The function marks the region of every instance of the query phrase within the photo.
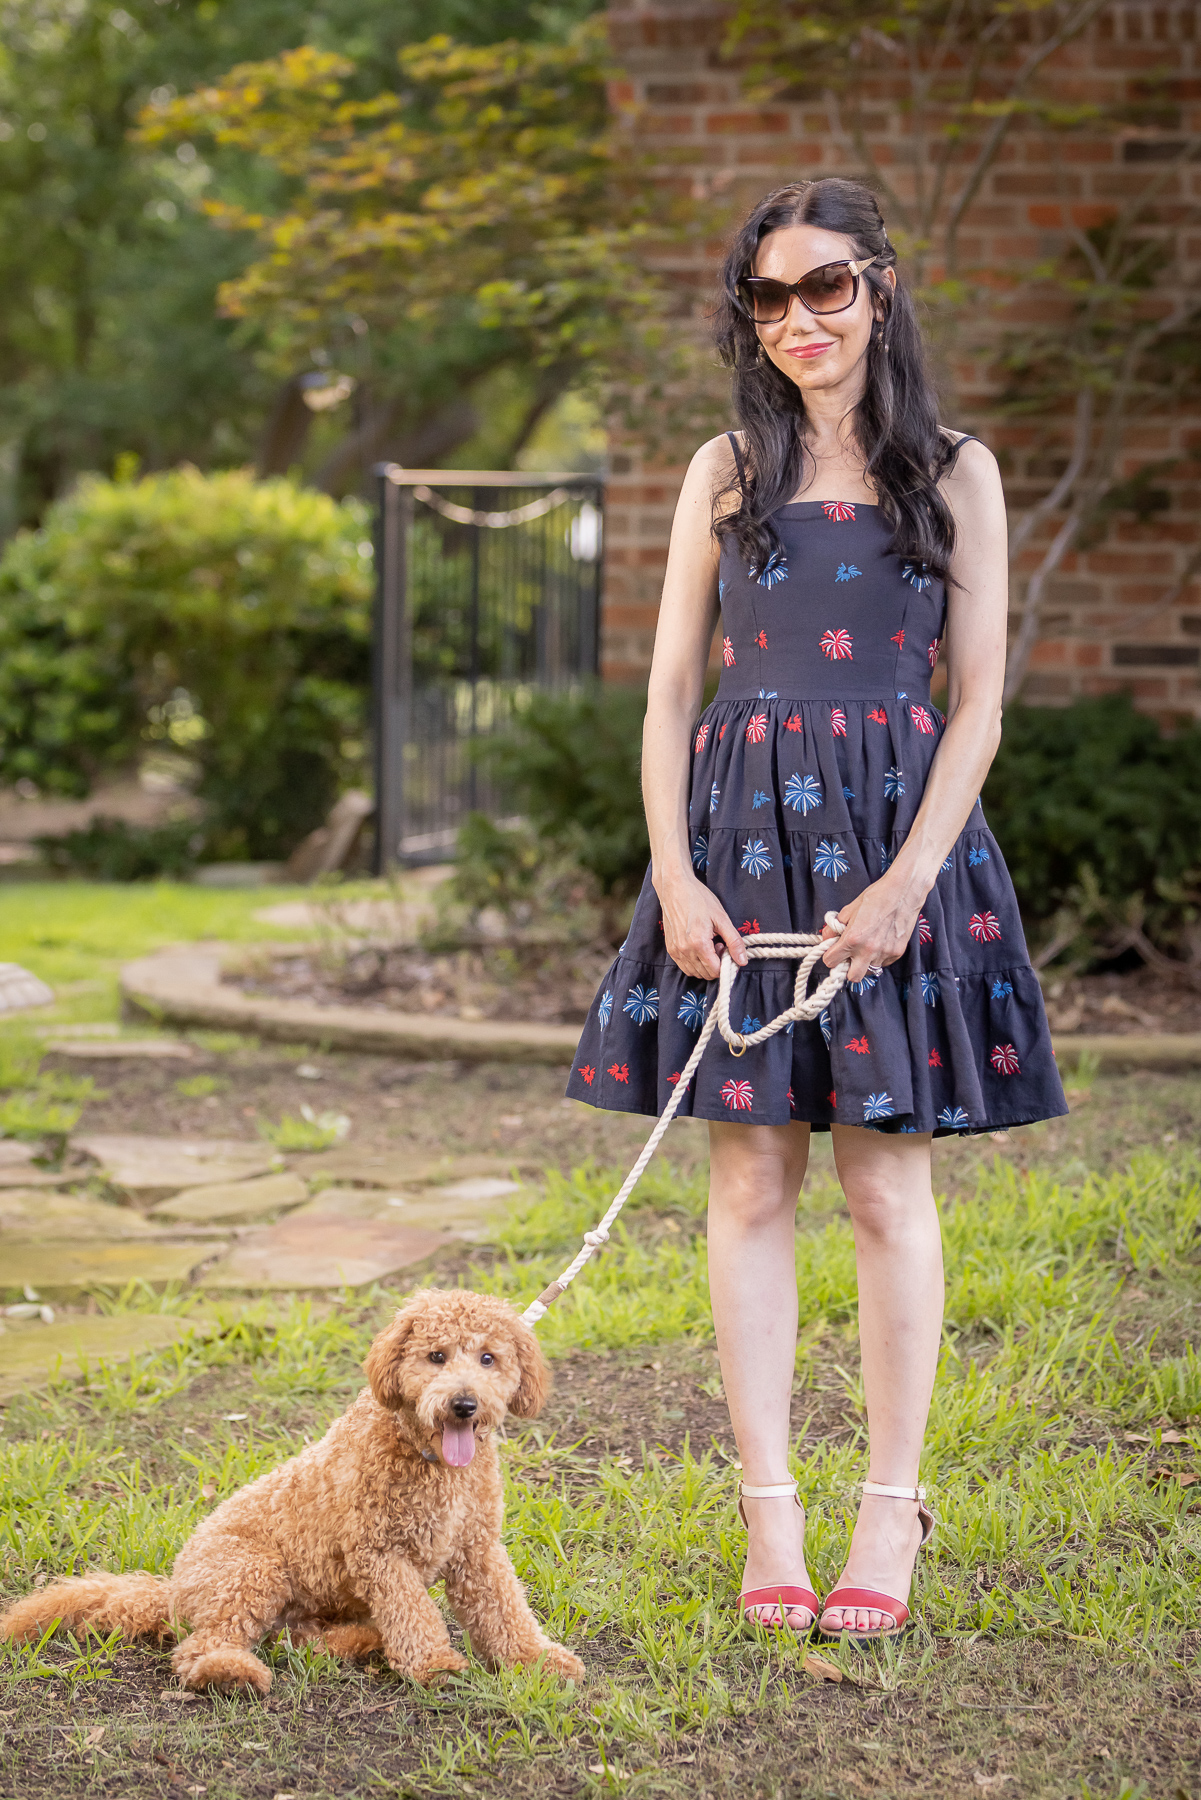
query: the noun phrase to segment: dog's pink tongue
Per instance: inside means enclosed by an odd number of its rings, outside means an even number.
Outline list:
[[[463,1467],[470,1463],[474,1454],[475,1440],[471,1422],[456,1423],[448,1422],[444,1427],[442,1439],[442,1455],[446,1464],[453,1467]]]

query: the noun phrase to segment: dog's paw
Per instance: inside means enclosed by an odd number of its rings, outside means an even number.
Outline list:
[[[448,1647],[445,1651],[437,1651],[427,1663],[420,1668],[403,1666],[395,1661],[390,1666],[399,1673],[407,1675],[420,1684],[429,1687],[439,1685],[448,1675],[462,1672],[468,1669],[469,1665],[466,1659]]]
[[[581,1680],[585,1672],[585,1666],[581,1660],[561,1645],[552,1642],[546,1646],[539,1659],[544,1667],[569,1680]]]
[[[172,1658],[173,1671],[186,1687],[194,1689],[213,1688],[224,1690],[247,1687],[265,1697],[272,1685],[272,1673],[252,1651],[238,1645],[219,1644],[192,1650],[188,1639],[177,1648]]]

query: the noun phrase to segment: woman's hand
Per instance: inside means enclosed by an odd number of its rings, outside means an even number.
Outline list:
[[[663,927],[667,952],[685,975],[708,981],[717,977],[720,969],[719,953],[714,946],[715,938],[722,941],[739,967],[745,966],[748,959],[739,934],[715,895],[689,871],[655,887],[662,906]]]
[[[831,940],[822,960],[830,969],[850,959],[849,981],[860,981],[870,969],[880,969],[898,959],[906,950],[918,920],[922,899],[902,891],[885,877],[872,884],[837,914],[845,929],[837,937],[828,925],[823,925],[822,936]]]

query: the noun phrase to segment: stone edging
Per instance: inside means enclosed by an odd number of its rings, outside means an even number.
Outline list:
[[[417,1060],[494,1060],[569,1066],[580,1036],[576,1027],[530,1023],[475,1022],[400,1013],[367,1013],[356,1007],[320,1006],[302,1001],[252,996],[220,983],[222,960],[231,947],[209,944],[171,947],[123,966],[119,984],[126,1009],[166,1023],[231,1029],[281,1041],[325,1044],[333,1048],[382,1053]],[[1057,1056],[1066,1072],[1084,1055],[1096,1057],[1103,1070],[1201,1068],[1201,1033],[1142,1035],[1057,1035],[1053,1040]]]
[[[220,982],[222,962],[232,947],[208,944],[174,946],[122,966],[120,986],[124,1010],[164,1023],[236,1030],[265,1038],[386,1054],[413,1060],[497,1060],[567,1066],[573,1061],[580,1034],[577,1027],[524,1022],[468,1021],[449,1018],[387,1012],[369,1013],[357,1007],[318,1005],[304,1001],[249,995]]]

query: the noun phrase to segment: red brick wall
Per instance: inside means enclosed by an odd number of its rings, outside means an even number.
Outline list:
[[[834,137],[825,110],[810,103],[747,104],[738,72],[718,55],[727,9],[690,0],[613,0],[609,13],[612,42],[622,73],[612,98],[634,141],[655,160],[664,179],[713,204],[715,225],[658,251],[653,259],[676,293],[681,330],[700,335],[731,205],[738,210],[784,179],[859,171]],[[1167,609],[1159,605],[1201,543],[1201,411],[1167,407],[1127,432],[1121,475],[1172,456],[1187,459],[1155,484],[1170,490],[1171,507],[1142,523],[1121,514],[1100,543],[1070,555],[1047,590],[1044,633],[1032,660],[1022,698],[1051,704],[1122,688],[1166,721],[1201,710],[1201,573]],[[1044,258],[1062,247],[1061,194],[1079,225],[1090,226],[1144,187],[1149,167],[1170,144],[1201,131],[1197,6],[1132,0],[1106,9],[1083,37],[1063,47],[1048,66],[1044,89],[1065,100],[1118,103],[1155,93],[1153,120],[1118,134],[1051,136],[1035,121],[1014,127],[968,215],[961,243],[964,262]],[[673,505],[693,443],[681,443],[670,464],[652,463],[633,442],[615,442],[606,523],[605,672],[613,680],[641,679],[649,662]],[[1068,422],[1002,419],[989,409],[992,393],[982,364],[956,370],[957,396],[947,422],[979,433],[1000,458],[1011,512],[1023,510],[1046,491],[1064,465]],[[1185,280],[1201,279],[1201,160],[1173,171],[1162,192],[1160,217],[1173,221]],[[907,178],[905,119],[882,80],[873,119],[874,144],[902,192]],[[1053,533],[1054,521],[1028,545],[1015,570],[1014,603]]]

